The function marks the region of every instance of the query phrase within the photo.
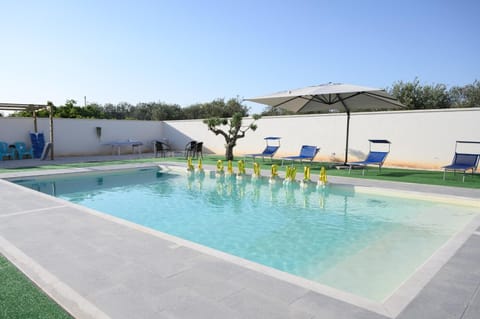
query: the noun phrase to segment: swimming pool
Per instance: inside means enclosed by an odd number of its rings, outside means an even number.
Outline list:
[[[19,184],[176,236],[320,283],[376,301],[384,300],[440,247],[475,217],[479,208],[456,206],[431,201],[366,194],[353,187],[333,185],[321,190],[311,187],[304,189],[294,185],[284,186],[280,184],[271,185],[266,181],[236,180],[232,178],[190,177],[180,174],[161,172],[156,169],[139,170],[70,176],[70,175],[13,181]]]

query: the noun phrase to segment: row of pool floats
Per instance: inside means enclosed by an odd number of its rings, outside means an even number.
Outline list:
[[[271,177],[261,175],[260,167],[258,163],[254,163],[252,175],[246,174],[244,161],[239,161],[236,171],[233,162],[230,163],[221,161],[217,162],[216,170],[205,172],[200,158],[198,165],[194,165],[190,159],[188,162],[187,169],[188,175],[186,187],[191,191],[202,191],[204,187],[204,182],[206,178],[215,180],[215,193],[225,200],[238,199],[248,196],[255,202],[264,198],[274,202],[279,202],[283,201],[287,204],[305,208],[318,208],[325,209],[328,196],[332,190],[330,187],[325,187],[326,183],[326,177],[325,170],[321,171],[318,184],[310,180],[310,168],[304,168],[305,180],[296,180],[296,170],[288,166],[288,178],[281,179],[278,175],[278,165],[273,165],[271,169]]]
[[[227,167],[226,172],[223,160],[218,160],[216,166],[215,177],[231,176],[235,176],[237,180],[241,180],[246,175],[245,164],[245,160],[239,160],[237,163],[237,173],[234,172],[233,163],[231,160],[227,161]],[[284,185],[288,185],[297,182],[296,176],[297,172],[297,168],[293,166],[287,166],[286,169],[285,177],[282,181],[278,174],[278,165],[272,163],[271,168],[271,173],[269,179],[269,183],[272,184],[283,182]],[[198,159],[197,170],[194,165],[190,156],[187,160],[187,173],[203,175],[205,174],[203,167],[202,158]],[[300,187],[306,187],[314,182],[311,181],[311,168],[308,166],[304,166],[304,170],[303,179],[299,181]],[[317,183],[317,187],[326,187],[328,181],[325,167],[321,167],[320,174]],[[259,163],[253,162],[253,173],[251,176],[252,180],[261,178],[261,172]]]

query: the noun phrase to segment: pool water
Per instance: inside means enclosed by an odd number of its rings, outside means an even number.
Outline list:
[[[469,223],[478,212],[478,208],[452,205],[423,200],[416,200],[359,193],[354,187],[331,185],[319,190],[314,186],[303,188],[298,185],[269,184],[267,179],[255,180],[226,177],[219,178],[208,175],[203,177],[163,172],[151,168],[133,171],[119,171],[107,173],[30,179],[13,181],[19,184],[124,219],[289,273],[376,301],[383,301],[424,263],[432,254]]]

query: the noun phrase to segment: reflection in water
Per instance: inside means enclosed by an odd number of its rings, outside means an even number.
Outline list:
[[[167,180],[176,176],[161,172],[155,167],[150,169],[146,169],[119,171],[103,172],[101,177],[98,173],[68,174],[53,177],[49,176],[26,180],[12,180],[14,183],[57,197],[67,194],[84,192],[88,191],[91,192],[96,190],[100,191],[107,189],[121,187],[126,187],[136,185],[141,185],[154,182],[160,180]],[[164,192],[168,192],[168,186],[161,189]],[[93,192],[90,196],[95,196]]]
[[[262,181],[257,177],[258,178],[253,178],[253,176],[251,180],[252,190],[252,198],[254,202],[258,202],[260,200],[261,196],[261,191],[262,185],[261,187]]]

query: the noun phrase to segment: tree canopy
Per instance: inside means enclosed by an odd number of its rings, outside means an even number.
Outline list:
[[[186,107],[181,107],[180,105],[161,102],[142,102],[135,105],[125,102],[121,102],[117,104],[107,103],[103,105],[96,103],[90,103],[84,106],[79,106],[75,100],[69,98],[64,105],[53,107],[54,117],[66,118],[105,119],[116,119],[121,120],[125,119],[140,120],[174,120],[220,118],[230,118],[237,112],[243,117],[248,115],[248,108],[237,97],[228,99],[219,98],[210,102],[194,104]],[[423,84],[416,78],[410,82],[397,81],[391,87],[385,90],[410,109],[460,108],[480,107],[480,81],[476,80],[471,84],[460,86],[453,86],[449,88],[444,84]],[[293,114],[278,108],[267,107],[260,115],[265,116],[271,116]],[[20,111],[9,115],[20,117],[31,117],[31,112]],[[37,113],[38,117],[48,117],[48,111],[42,110]]]
[[[396,98],[409,109],[427,109],[450,108],[459,108],[480,107],[480,82],[475,80],[473,84],[462,86],[454,86],[449,89],[443,84],[421,84],[417,77],[411,82],[404,82],[400,81],[393,84],[392,88],[387,89],[387,92]]]
[[[90,103],[82,107],[77,105],[77,101],[70,99],[66,101],[64,106],[53,107],[54,117],[65,118],[81,118],[88,119],[92,118],[99,119],[117,119],[121,120],[125,119],[144,120],[171,120],[194,119],[202,119],[214,117],[224,118],[233,116],[233,114],[238,113],[242,116],[248,115],[248,108],[240,102],[238,98],[232,98],[228,100],[222,99],[216,99],[211,102],[196,104],[183,108],[177,104],[169,104],[161,102],[157,102],[139,103],[135,106],[125,102],[121,102],[116,105],[109,103],[102,105],[95,103]],[[30,117],[32,113],[21,111],[13,114],[10,116],[25,117]],[[38,117],[48,117],[48,112],[39,112]]]

